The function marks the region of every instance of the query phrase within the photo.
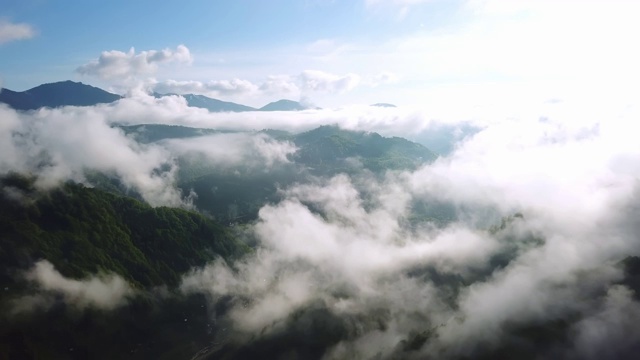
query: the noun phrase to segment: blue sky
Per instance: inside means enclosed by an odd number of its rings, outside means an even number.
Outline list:
[[[471,98],[523,91],[541,96],[558,97],[557,91],[583,90],[585,82],[616,86],[637,78],[637,55],[630,45],[639,29],[633,16],[639,8],[633,1],[581,1],[471,0],[449,1],[427,0],[349,0],[192,1],[170,2],[146,1],[102,1],[0,0],[0,80],[3,86],[15,90],[24,90],[42,83],[70,79],[91,84],[124,94],[139,90],[184,93],[198,93],[217,98],[257,105],[280,98],[309,101],[324,106],[339,106],[350,103],[391,102],[401,105],[451,101],[451,93]]]

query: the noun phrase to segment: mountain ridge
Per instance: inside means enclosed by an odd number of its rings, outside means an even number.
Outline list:
[[[123,98],[123,96],[106,91],[97,87],[69,80],[42,84],[21,92],[5,88],[0,88],[0,103],[4,103],[16,110],[34,110],[44,107],[55,108],[65,106],[91,106],[114,102]],[[171,93],[161,94],[155,92],[150,95],[158,98],[175,95],[184,97],[190,107],[204,108],[211,112],[238,112],[261,111],[295,111],[321,108],[305,106],[293,100],[283,99],[269,103],[262,107],[258,108],[196,94],[175,94]]]
[[[33,88],[20,92],[13,91],[9,89],[2,88],[0,92],[0,102],[5,103],[17,110],[34,110],[44,107],[79,106],[91,106],[103,103],[110,103],[119,100],[122,96],[108,92],[102,89],[78,82],[68,80],[59,82],[42,84]]]
[[[163,94],[153,93],[153,97],[160,98],[166,96],[180,96],[184,97],[190,107],[204,108],[211,112],[239,112],[256,111],[257,109],[252,107],[232,102],[224,101],[202,95],[192,94],[186,94],[180,95],[172,93]]]
[[[312,109],[320,109],[316,107],[311,107],[305,106],[298,102],[291,100],[286,99],[282,99],[277,101],[272,102],[258,109],[260,111],[298,111]]]

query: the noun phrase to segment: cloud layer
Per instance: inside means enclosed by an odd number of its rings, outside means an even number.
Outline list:
[[[314,93],[341,94],[351,91],[360,85],[364,85],[372,87],[397,81],[397,77],[394,73],[385,72],[373,76],[369,76],[363,81],[359,75],[352,73],[341,75],[334,74],[318,70],[306,70],[297,75],[271,75],[259,83],[241,79],[221,80],[213,80],[208,82],[167,80],[157,82],[151,86],[154,91],[159,93],[192,94],[201,94],[214,97],[257,96],[261,95],[268,96],[303,96]]]
[[[259,244],[253,256],[233,265],[217,262],[184,277],[181,290],[208,294],[214,305],[224,300],[228,311],[217,320],[229,326],[233,346],[251,346],[258,340],[267,342],[290,331],[314,337],[318,328],[313,309],[341,329],[339,338],[323,343],[326,358],[382,356],[454,358],[499,350],[514,344],[530,344],[525,334],[533,328],[546,333],[558,326],[567,337],[548,339],[536,349],[541,356],[572,358],[588,353],[624,357],[640,340],[630,325],[639,308],[630,288],[620,284],[623,274],[619,264],[625,257],[640,254],[637,180],[640,176],[640,156],[634,130],[639,107],[633,103],[615,106],[615,101],[583,101],[561,100],[523,107],[519,113],[504,112],[503,108],[475,108],[472,119],[453,111],[436,122],[423,112],[369,107],[271,114],[259,113],[213,114],[201,109],[189,108],[182,97],[153,98],[143,95],[96,107],[49,109],[20,113],[1,107],[0,143],[2,171],[31,171],[41,175],[43,183],[82,178],[83,168],[92,168],[116,174],[154,205],[184,203],[175,187],[178,157],[195,152],[218,164],[275,164],[286,162],[296,147],[260,134],[219,134],[140,145],[111,124],[133,124],[145,121],[213,128],[246,130],[268,128],[301,131],[328,123],[351,129],[380,131],[386,135],[418,137],[445,123],[453,128],[472,122],[476,132],[456,137],[450,154],[413,172],[391,172],[379,178],[367,174],[321,178],[282,189],[282,202],[265,205],[249,231]],[[62,281],[59,289],[75,288]],[[620,314],[630,314],[627,322]]]
[[[518,332],[538,326],[542,332],[550,332],[560,321],[568,338],[556,337],[535,348],[538,355],[573,359],[589,355],[629,357],[640,338],[619,315],[626,312],[634,319],[640,306],[626,286],[617,285],[623,276],[618,263],[628,256],[640,254],[640,240],[636,223],[640,153],[626,128],[633,111],[618,117],[586,117],[583,108],[565,105],[547,110],[544,117],[532,116],[493,123],[462,144],[451,155],[413,173],[388,174],[381,182],[365,176],[341,176],[311,184],[300,184],[286,190],[283,202],[263,207],[254,230],[261,246],[253,257],[231,267],[219,261],[184,278],[183,292],[206,292],[213,301],[230,295],[236,300],[226,317],[238,333],[234,339],[241,344],[278,339],[289,326],[316,337],[315,328],[295,321],[305,309],[321,306],[346,324],[357,324],[337,341],[328,341],[324,358],[436,356],[442,358],[471,356],[516,346],[523,348],[535,345]],[[419,204],[450,204],[455,210],[455,220],[442,227],[410,220]],[[524,213],[505,222],[501,228],[489,230],[491,225],[516,213]],[[422,337],[421,342],[409,351],[404,345]]]
[[[56,109],[42,109],[31,112],[18,112],[0,105],[0,114],[4,120],[0,126],[0,149],[4,155],[0,159],[0,174],[12,172],[31,173],[38,176],[37,185],[46,189],[57,185],[63,181],[70,180],[87,183],[85,176],[87,170],[96,170],[116,177],[128,188],[140,194],[144,200],[155,206],[182,206],[191,207],[190,200],[183,198],[177,186],[178,158],[188,156],[203,156],[210,163],[228,167],[253,165],[268,168],[275,164],[288,162],[287,157],[297,150],[290,142],[278,142],[264,134],[243,133],[224,133],[190,139],[177,139],[151,144],[140,144],[112,124],[136,123],[142,119],[155,119],[165,123],[192,116],[203,124],[211,121],[212,117],[206,110],[187,107],[183,98],[173,97],[158,99],[144,97],[140,99],[127,99],[114,104],[91,107],[67,107]]]

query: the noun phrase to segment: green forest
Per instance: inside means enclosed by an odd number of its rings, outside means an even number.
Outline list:
[[[183,273],[219,257],[231,262],[252,250],[232,237],[227,228],[197,213],[175,208],[159,207],[153,208],[137,200],[72,183],[44,192],[34,189],[33,178],[13,174],[4,178],[1,183],[3,194],[12,193],[14,198],[0,198],[0,282],[2,289],[0,300],[2,327],[0,331],[0,359],[85,358],[105,359],[122,358],[171,358],[193,354],[205,345],[211,330],[203,297],[184,297],[173,291]],[[39,259],[47,259],[66,277],[78,279],[97,273],[116,273],[141,293],[124,307],[107,312],[98,309],[76,310],[60,301],[49,311],[12,315],[10,308],[14,301],[33,290],[21,279],[21,274]],[[161,301],[148,294],[165,287],[169,293]],[[192,320],[185,325],[185,318]]]

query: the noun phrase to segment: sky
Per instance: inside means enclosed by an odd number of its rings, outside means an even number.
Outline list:
[[[72,79],[126,95],[138,90],[179,93],[195,93],[256,106],[282,98],[305,101],[323,107],[386,102],[404,106],[424,106],[465,102],[471,105],[518,94],[552,99],[571,94],[614,89],[623,95],[632,91],[640,76],[637,67],[640,57],[632,45],[640,26],[635,20],[640,8],[637,2],[621,0],[608,1],[406,0],[353,0],[195,1],[158,3],[154,1],[94,1],[0,0],[0,81],[5,88],[22,91],[43,83]]]

